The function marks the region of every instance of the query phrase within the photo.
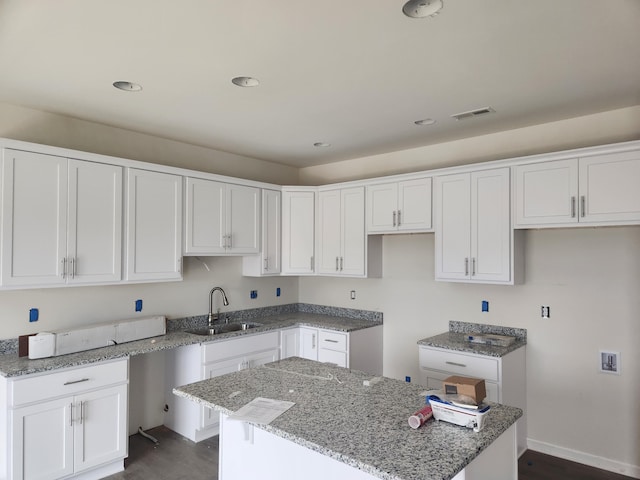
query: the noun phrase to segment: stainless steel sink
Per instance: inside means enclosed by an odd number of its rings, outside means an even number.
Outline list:
[[[187,330],[187,333],[204,336],[214,335],[242,330],[246,330],[262,326],[258,323],[248,322],[244,322],[242,323],[235,323],[221,324],[215,325],[211,328],[204,327],[199,329]]]

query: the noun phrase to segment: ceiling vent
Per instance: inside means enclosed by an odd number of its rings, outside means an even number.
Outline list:
[[[478,109],[464,112],[456,114],[451,115],[451,117],[457,120],[461,120],[484,115],[492,113],[496,113],[494,109],[490,107],[486,107]]]

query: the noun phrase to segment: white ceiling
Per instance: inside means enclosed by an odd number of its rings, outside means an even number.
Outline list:
[[[436,18],[412,19],[402,15],[403,0],[0,0],[0,101],[92,121],[252,157],[302,167],[426,145],[640,104],[640,0],[444,0],[444,9]],[[496,109],[494,114],[456,122],[450,115],[487,106]],[[239,88],[231,83],[232,76],[249,75],[261,80],[257,88]],[[111,84],[120,79],[142,84],[140,93],[117,91]],[[413,121],[425,118],[438,120],[433,126],[416,126]],[[314,148],[314,142],[331,142],[331,148]]]

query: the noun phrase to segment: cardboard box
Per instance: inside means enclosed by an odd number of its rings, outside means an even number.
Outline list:
[[[461,395],[469,397],[478,405],[483,401],[486,396],[486,389],[485,380],[476,378],[459,376],[450,376],[443,381],[443,390],[446,395]]]

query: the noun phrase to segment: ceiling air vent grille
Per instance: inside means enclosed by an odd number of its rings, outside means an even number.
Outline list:
[[[494,109],[490,107],[481,108],[474,110],[468,111],[452,115],[450,116],[457,120],[461,120],[480,116],[485,115],[491,113],[495,113]]]

